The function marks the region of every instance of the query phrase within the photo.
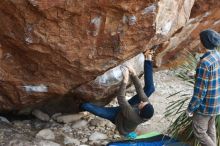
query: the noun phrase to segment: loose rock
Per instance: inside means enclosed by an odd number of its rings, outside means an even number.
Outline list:
[[[78,121],[71,127],[75,129],[87,126],[88,122],[84,120],[79,120],[81,121]]]
[[[64,142],[65,146],[67,144],[73,144],[77,146],[80,145],[80,141],[76,139],[66,136],[65,135]]]
[[[107,139],[108,138],[107,135],[99,132],[94,132],[89,138],[90,141],[94,141]]]
[[[56,122],[65,123],[69,123],[74,122],[80,120],[80,119],[82,116],[82,114],[73,114],[71,115],[65,115],[54,117],[54,120],[58,121]]]
[[[39,146],[62,146],[60,144],[50,141],[43,140],[41,141],[35,145]]]
[[[9,120],[7,118],[0,116],[0,121],[7,123],[7,124],[11,124]]]
[[[39,138],[49,140],[54,140],[55,138],[55,136],[52,130],[48,129],[42,129],[44,130],[39,131],[36,136],[36,138]]]

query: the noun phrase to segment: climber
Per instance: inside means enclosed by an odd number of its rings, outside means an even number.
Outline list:
[[[120,106],[114,107],[102,107],[95,105],[91,103],[85,103],[80,106],[82,110],[87,111],[95,115],[109,120],[116,125],[116,127],[121,135],[125,136],[127,138],[131,139],[136,138],[137,134],[134,132],[137,126],[142,123],[147,121],[148,120],[152,117],[154,113],[154,109],[152,105],[149,101],[148,98],[155,90],[153,82],[152,58],[153,54],[151,50],[147,51],[146,51],[145,55],[144,68],[144,77],[145,85],[144,90],[142,87],[140,81],[135,72],[134,69],[128,66],[122,66],[121,69],[123,73],[123,78],[118,94],[117,98],[119,105]],[[127,101],[125,98],[126,86],[129,80],[129,73],[131,78],[131,79],[134,84],[137,94]]]

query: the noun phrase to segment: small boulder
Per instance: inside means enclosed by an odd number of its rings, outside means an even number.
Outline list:
[[[107,139],[108,138],[107,135],[99,132],[94,132],[89,138],[90,141],[94,141]]]
[[[64,139],[64,143],[65,145],[70,144],[76,145],[76,146],[80,145],[80,141],[71,137],[67,136],[65,136]]]
[[[15,139],[10,141],[5,145],[10,146],[27,146],[32,145],[32,143],[28,141],[20,139],[18,140],[19,139]]]
[[[55,138],[55,136],[52,130],[48,129],[44,129],[40,131],[36,134],[36,138],[39,138],[47,140],[54,140]]]
[[[60,123],[69,123],[74,122],[80,120],[83,115],[81,114],[70,114],[72,115],[67,115],[53,116],[54,120]]]
[[[84,120],[79,120],[81,121],[77,121],[77,122],[73,124],[72,128],[74,129],[81,128],[87,126],[88,122]]]
[[[41,141],[35,144],[38,146],[62,146],[60,144],[50,141],[45,140],[41,140]]]
[[[12,124],[10,122],[7,118],[0,116],[0,121],[8,124]]]

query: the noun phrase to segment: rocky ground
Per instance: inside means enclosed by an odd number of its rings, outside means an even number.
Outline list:
[[[22,119],[10,121],[4,117],[0,117],[0,145],[3,146],[65,146],[63,145],[72,146],[91,146],[96,145],[94,146],[106,145],[108,142],[116,140],[121,139],[120,135],[118,133],[115,129],[115,126],[110,122],[106,120],[96,117],[88,112],[84,112],[74,116],[80,119],[72,123],[66,123],[64,124],[53,121],[47,122],[43,122],[37,119]],[[168,118],[164,118],[164,112],[166,107],[170,101],[173,101],[179,98],[177,95],[169,99],[165,98],[174,93],[184,89],[188,89],[192,88],[186,82],[182,81],[174,75],[175,73],[174,71],[164,70],[163,71],[155,72],[154,77],[156,90],[150,98],[150,99],[154,106],[155,110],[155,114],[153,118],[149,121],[143,124],[138,126],[137,131],[139,133],[145,133],[155,131],[166,133],[166,130],[170,123],[172,119]],[[128,99],[135,94],[134,87],[130,87],[126,95]],[[109,106],[114,106],[118,103],[116,101],[112,101]]]

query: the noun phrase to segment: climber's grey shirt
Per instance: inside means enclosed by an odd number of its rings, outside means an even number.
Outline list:
[[[115,120],[115,124],[120,134],[125,135],[126,135],[131,132],[134,131],[139,124],[144,122],[147,121],[147,120],[140,117],[139,114],[139,110],[137,106],[131,106],[125,98],[126,86],[126,84],[122,82],[121,84],[117,98],[120,107],[120,111],[117,116]],[[131,75],[132,82],[133,82],[137,93],[140,100],[144,102],[148,101],[148,99],[144,92],[139,79],[136,75]]]

